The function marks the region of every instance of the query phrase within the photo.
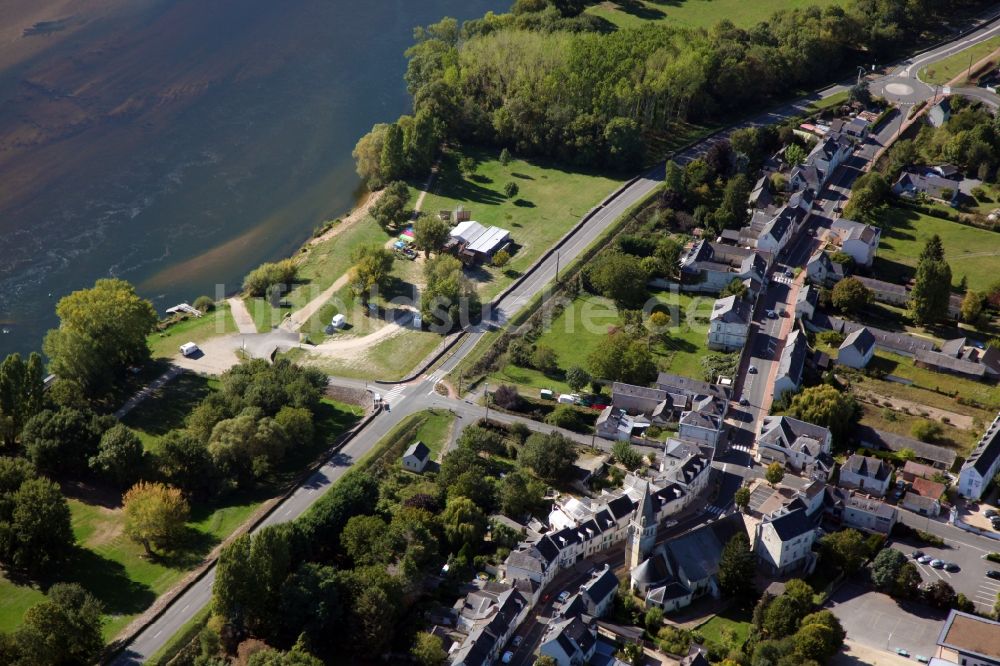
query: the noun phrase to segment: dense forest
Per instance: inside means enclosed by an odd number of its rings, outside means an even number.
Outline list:
[[[585,3],[556,0],[517,0],[509,14],[492,14],[460,25],[451,18],[415,31],[416,44],[406,52],[409,60],[406,81],[414,102],[414,112],[390,124],[378,124],[355,148],[359,174],[375,188],[403,176],[424,174],[440,141],[461,141],[508,147],[519,154],[550,157],[571,164],[627,169],[642,161],[649,139],[669,133],[676,122],[711,122],[733,117],[736,113],[830,81],[853,63],[880,64],[943,25],[955,12],[987,4],[981,0],[851,0],[844,6],[783,10],[748,30],[724,20],[708,31],[651,23],[640,28],[619,30],[597,17],[580,13]]]

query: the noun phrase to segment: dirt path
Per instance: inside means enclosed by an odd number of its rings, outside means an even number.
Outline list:
[[[949,424],[963,430],[971,430],[975,426],[973,417],[896,397],[877,395],[867,391],[859,390],[858,395],[867,402],[884,406],[887,400],[890,404],[891,409],[907,413],[919,415],[926,412],[930,417],[940,421],[947,419]]]
[[[375,192],[371,192],[363,202],[354,209],[347,215],[340,219],[340,222],[334,225],[328,230],[322,234],[313,238],[309,242],[310,246],[317,245],[338,235],[358,221],[363,220],[368,214],[371,208],[378,200],[381,196],[384,190],[380,190]]]
[[[230,306],[232,315],[240,334],[254,334],[258,333],[256,325],[243,300],[238,297],[234,297],[227,300]]]

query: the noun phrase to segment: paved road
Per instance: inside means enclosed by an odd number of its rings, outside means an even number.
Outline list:
[[[489,313],[483,325],[472,328],[436,372],[408,384],[384,389],[392,410],[377,417],[287,499],[280,503],[264,525],[294,520],[311,506],[327,487],[343,475],[349,467],[406,415],[423,409],[434,392],[435,383],[447,373],[452,371],[471,350],[490,326],[501,325],[552,281],[559,266],[565,266],[590,245],[620,216],[654,189],[662,179],[662,164],[637,180],[594,214],[554,253],[532,270],[522,282],[498,303],[495,312]],[[140,663],[159,649],[196,612],[209,602],[215,567],[200,580],[172,602],[160,617],[142,632],[111,662],[117,665]],[[733,129],[777,123],[804,112],[811,102],[845,90],[846,85],[835,85],[809,97],[767,112],[717,134],[675,157],[681,164],[703,154],[713,144],[726,138]],[[962,40],[964,46],[987,38],[1000,31],[999,25],[988,28]],[[759,408],[766,388],[762,382],[753,391],[751,402],[758,406],[753,421],[760,417]],[[922,62],[928,62],[949,55],[947,46],[931,52]],[[763,326],[763,353],[767,353],[768,338],[773,332],[774,323]],[[753,432],[752,426],[741,430],[737,444]],[[737,449],[728,454],[745,460],[746,453]],[[726,490],[736,490],[732,478],[727,477]],[[774,290],[768,301],[779,298],[780,290]],[[763,364],[773,360],[762,356],[756,359]]]

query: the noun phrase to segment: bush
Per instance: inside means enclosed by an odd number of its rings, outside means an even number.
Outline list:
[[[211,297],[204,295],[197,297],[192,306],[201,312],[206,313],[215,310],[215,302]]]
[[[520,407],[521,401],[517,388],[512,385],[501,385],[493,392],[492,397],[495,404],[503,409],[515,411]]]
[[[914,422],[911,428],[911,435],[918,440],[929,443],[937,441],[943,435],[943,429],[941,425],[934,421],[925,418]]]
[[[264,296],[272,287],[287,285],[295,281],[297,274],[297,267],[293,260],[287,259],[277,262],[263,264],[249,273],[244,280],[243,286],[244,290],[248,295],[257,297]]]
[[[991,552],[986,555],[986,559],[992,562],[1000,563],[1000,553],[995,552]]]
[[[587,428],[582,421],[579,411],[569,405],[562,404],[557,406],[544,420],[547,424],[577,432],[585,432]]]
[[[504,191],[508,199],[509,198],[513,198],[518,194],[519,190],[519,186],[514,182],[512,181],[507,183],[504,187]]]

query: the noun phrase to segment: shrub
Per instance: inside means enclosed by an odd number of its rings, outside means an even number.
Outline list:
[[[566,429],[579,432],[583,431],[587,428],[583,423],[579,412],[571,406],[563,404],[558,406],[549,414],[544,419],[547,424]]]
[[[933,442],[938,440],[943,434],[943,428],[939,423],[924,418],[915,422],[911,428],[911,435],[917,439],[924,442]]]
[[[257,297],[266,295],[271,288],[290,284],[297,278],[297,267],[293,260],[287,259],[277,262],[263,264],[249,273],[244,280],[243,286],[248,295]]]
[[[986,555],[986,559],[992,562],[1000,563],[1000,553],[995,552],[991,552]]]
[[[215,306],[214,300],[210,297],[206,295],[201,295],[193,302],[193,307],[202,312],[206,313],[214,310]]]
[[[520,407],[521,401],[517,388],[512,385],[501,385],[493,392],[492,396],[494,404],[504,409],[515,411]]]

